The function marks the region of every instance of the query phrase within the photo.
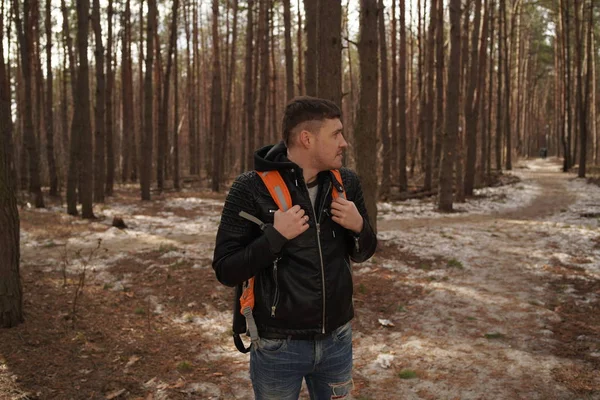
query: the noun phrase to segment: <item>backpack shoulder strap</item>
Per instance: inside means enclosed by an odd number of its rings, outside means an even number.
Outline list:
[[[333,185],[335,189],[337,189],[332,192],[333,199],[336,199],[337,197],[341,197],[345,199],[347,198],[346,195],[343,185],[343,184],[340,171],[337,169],[332,169],[334,170],[330,170],[330,171],[333,176]]]
[[[262,172],[256,171],[259,176],[262,180],[269,191],[273,199],[282,211],[286,211],[293,206],[290,193],[280,173],[276,170],[271,171],[264,171]]]

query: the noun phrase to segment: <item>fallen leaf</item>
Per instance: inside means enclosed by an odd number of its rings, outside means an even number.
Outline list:
[[[120,396],[126,392],[125,388],[120,390],[116,391],[109,394],[105,397],[106,399],[107,400],[111,400],[116,398]]]
[[[382,326],[387,327],[394,327],[395,325],[390,320],[386,319],[378,319],[379,322]]]

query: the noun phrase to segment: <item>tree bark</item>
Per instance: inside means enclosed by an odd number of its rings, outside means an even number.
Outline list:
[[[379,59],[380,79],[380,136],[382,142],[383,152],[382,162],[383,166],[380,194],[380,199],[385,199],[389,196],[391,184],[390,169],[390,158],[391,154],[388,122],[389,120],[389,92],[388,65],[385,22],[383,0],[379,0],[378,19],[379,41],[379,49],[380,55]]]
[[[46,114],[45,118],[46,124],[46,150],[50,183],[50,196],[58,196],[58,176],[55,157],[54,142],[54,121],[53,117],[54,113],[53,108],[54,104],[53,99],[53,82],[52,59],[52,25],[51,4],[51,0],[46,0],[46,7],[45,26],[47,42],[46,47]]]
[[[131,20],[130,0],[126,0],[125,9],[122,20],[123,28],[123,32],[121,49],[122,59],[121,71],[122,105],[122,147],[121,151],[122,159],[122,182],[126,182],[130,179],[136,158],[134,151],[135,131],[133,73],[131,54]]]
[[[342,90],[341,61],[342,48],[341,39],[341,19],[342,13],[341,0],[318,0],[317,29],[317,47],[318,51],[317,60],[317,97],[324,98],[330,100],[336,104],[341,105]]]
[[[23,314],[23,292],[20,275],[20,226],[16,198],[16,188],[12,141],[13,129],[11,114],[11,104],[9,78],[4,57],[4,32],[3,19],[0,17],[0,224],[1,228],[0,233],[0,328],[8,328],[13,327],[24,321]]]
[[[408,189],[408,183],[406,171],[407,165],[407,94],[407,88],[406,79],[407,71],[406,66],[407,62],[406,45],[406,25],[405,0],[400,0],[399,3],[400,8],[399,13],[400,37],[399,44],[399,69],[398,78],[399,90],[398,107],[399,111],[398,118],[399,125],[398,130],[398,181],[400,192],[406,192]]]
[[[31,5],[29,0],[23,0],[23,18],[21,19],[19,8],[19,1],[13,0],[13,6],[21,56],[21,66],[25,92],[24,96],[23,135],[28,159],[29,191],[34,197],[35,208],[44,208],[44,201],[40,181],[40,162],[36,136],[34,132],[32,87],[33,76],[32,71],[33,35],[33,14]]]
[[[359,51],[360,75],[360,94],[355,131],[355,149],[360,149],[355,155],[357,172],[362,184],[366,207],[373,229],[377,231],[377,210],[376,206],[377,196],[377,177],[375,173],[377,160],[376,151],[377,124],[374,120],[378,113],[378,94],[377,85],[378,81],[377,44],[377,0],[360,0],[360,39],[358,47]]]
[[[305,55],[305,91],[308,96],[317,96],[317,85],[318,47],[317,37],[318,13],[318,0],[314,0],[312,1],[304,1],[305,15],[305,23],[306,39],[307,43]]]
[[[95,121],[94,126],[95,130],[94,155],[94,161],[93,165],[94,171],[94,202],[104,203],[104,192],[106,177],[105,150],[105,144],[106,140],[105,133],[105,126],[106,86],[104,68],[104,47],[102,41],[102,31],[100,19],[100,11],[99,0],[93,0],[92,11],[92,24],[95,36],[95,63],[96,83],[95,110],[94,115]]]
[[[290,0],[283,0],[284,16],[284,24],[285,46],[285,54],[286,76],[286,98],[288,101],[294,97],[294,73],[293,56],[291,34],[291,11]],[[341,55],[341,48],[340,53]]]
[[[255,135],[255,121],[254,117],[255,111],[254,79],[253,64],[253,57],[254,25],[253,21],[254,7],[254,0],[248,0],[248,10],[246,30],[245,60],[244,103],[245,122],[244,131],[246,147],[246,152],[243,156],[246,160],[246,169],[253,168],[253,153],[255,145],[254,141]]]
[[[470,64],[468,76],[467,93],[465,101],[465,123],[467,142],[467,152],[465,168],[464,193],[468,196],[472,196],[475,182],[475,171],[477,160],[477,124],[479,117],[479,105],[481,88],[476,92],[477,86],[480,82],[478,65],[480,62],[478,55],[482,0],[475,0],[475,11],[471,38],[470,59]],[[468,36],[468,32],[463,33]]]
[[[167,54],[167,63],[163,86],[163,92],[161,100],[161,104],[159,114],[159,126],[157,146],[157,181],[158,191],[162,192],[164,188],[164,176],[166,169],[166,157],[169,132],[168,129],[169,108],[170,79],[173,63],[173,54],[176,44],[178,11],[179,5],[179,0],[174,0],[172,4],[171,26],[170,30],[169,43]]]
[[[115,171],[114,127],[113,96],[114,81],[113,58],[113,17],[114,13],[113,4],[113,0],[109,0],[107,13],[108,21],[107,53],[106,82],[106,126],[105,124],[106,134],[105,136],[106,140],[106,170],[105,195],[112,196],[113,192]]]
[[[429,191],[432,187],[434,149],[433,123],[434,89],[434,63],[435,37],[437,17],[437,0],[430,0],[430,21],[428,30],[427,47],[425,55],[426,81],[426,87],[424,93],[424,98],[422,114],[423,132],[423,138],[425,146],[424,160],[425,170],[424,190]]]
[[[260,3],[258,30],[258,35],[260,66],[260,83],[258,105],[258,147],[266,145],[266,124],[267,102],[269,83],[269,21],[268,12],[269,6],[272,0],[260,0],[259,5]]]
[[[212,0],[212,12],[213,18],[212,25],[213,53],[212,76],[211,113],[211,134],[213,137],[213,165],[212,188],[213,192],[219,192],[222,177],[224,141],[222,135],[222,101],[220,61],[218,26],[219,22],[219,0]]]
[[[156,5],[156,0],[148,0],[148,17],[146,33],[146,66],[144,80],[144,125],[142,143],[142,150],[140,176],[141,192],[141,200],[148,201],[151,199],[150,189],[152,174],[153,146],[153,133],[154,129],[153,112],[153,73],[154,51],[154,35],[156,31],[156,18],[157,14]]]
[[[439,188],[439,195],[438,206],[441,211],[450,212],[453,208],[453,176],[456,154],[456,140],[458,136],[459,116],[459,97],[460,75],[461,66],[460,59],[461,35],[460,19],[461,17],[461,0],[450,0],[449,8],[450,12],[450,34],[451,44],[446,91],[447,106],[446,104],[445,127],[441,165]]]

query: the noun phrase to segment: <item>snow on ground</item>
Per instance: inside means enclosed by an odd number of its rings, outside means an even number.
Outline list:
[[[540,192],[540,187],[529,179],[525,179],[521,182],[505,186],[476,189],[474,193],[476,197],[468,200],[464,203],[456,203],[452,206],[456,212],[449,214],[436,211],[436,198],[424,199],[412,199],[401,202],[378,202],[378,219],[386,220],[393,219],[445,218],[451,218],[462,216],[466,213],[475,214],[486,214],[514,210],[529,204]],[[519,176],[520,172],[515,174]]]

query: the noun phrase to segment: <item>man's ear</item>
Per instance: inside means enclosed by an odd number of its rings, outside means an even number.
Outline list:
[[[309,148],[311,144],[311,142],[315,139],[312,137],[312,133],[307,130],[302,130],[299,134],[299,141],[301,145],[305,148]]]

